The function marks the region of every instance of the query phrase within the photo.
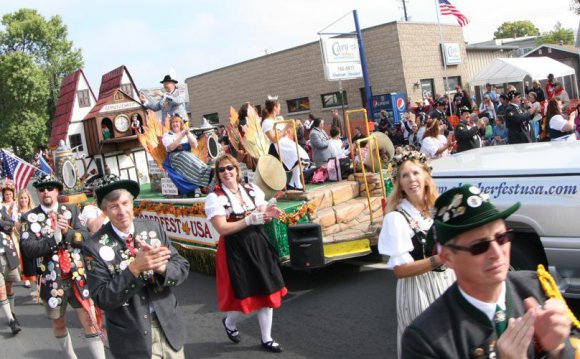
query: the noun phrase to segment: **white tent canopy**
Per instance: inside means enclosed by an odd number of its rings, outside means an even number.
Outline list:
[[[532,79],[540,80],[546,79],[548,74],[553,74],[557,78],[571,75],[575,75],[575,69],[549,57],[528,57],[526,58],[499,58],[495,59],[487,66],[478,73],[471,81],[471,86],[481,86],[487,83],[496,84],[500,84],[514,82],[523,82],[525,77],[528,76]]]

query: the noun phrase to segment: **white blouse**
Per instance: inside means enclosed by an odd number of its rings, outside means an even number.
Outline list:
[[[241,189],[243,185],[239,184],[239,189],[240,187],[243,204],[238,201],[236,196],[225,186],[222,187],[224,191],[232,201],[232,206],[231,210],[236,213],[242,213],[248,210],[251,211],[262,205],[267,205],[264,192],[257,186],[253,184],[250,184],[251,188],[250,193],[246,193],[246,189]],[[227,212],[225,207],[228,203],[228,198],[225,196],[219,196],[215,193],[210,193],[205,200],[205,210],[207,218],[210,219],[216,216],[227,216],[232,213]],[[252,190],[254,193],[255,206],[248,194],[252,195]]]
[[[391,211],[384,218],[382,230],[379,235],[378,247],[379,253],[390,256],[387,265],[387,269],[392,269],[396,266],[415,261],[409,253],[414,249],[411,238],[415,235],[414,234],[403,214],[396,211]],[[412,219],[416,220],[420,230],[427,232],[433,223],[432,218],[425,218],[407,199],[403,199],[397,208],[404,210],[410,215]]]
[[[166,150],[166,151],[170,152],[168,148],[175,140],[176,134],[171,131],[170,131],[165,134],[164,134],[162,138],[162,142]],[[188,142],[188,140],[187,136],[183,136],[182,141],[181,139],[180,144],[183,144]]]
[[[439,155],[436,155],[436,152],[443,146],[447,144],[447,139],[442,135],[438,135],[438,138],[430,137],[426,137],[422,140],[420,152],[426,154],[428,158],[433,159],[447,156],[450,151],[446,150]]]

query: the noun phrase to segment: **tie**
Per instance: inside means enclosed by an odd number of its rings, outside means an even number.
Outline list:
[[[136,249],[134,245],[134,242],[132,234],[129,234],[129,235],[125,237],[125,243],[127,248],[132,256],[135,256],[136,254]]]
[[[499,305],[496,305],[496,311],[494,317],[495,328],[498,336],[499,338],[507,328],[507,321],[505,311],[500,308]]]

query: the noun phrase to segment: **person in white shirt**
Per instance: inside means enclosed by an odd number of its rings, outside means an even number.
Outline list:
[[[441,122],[437,119],[432,119],[431,122],[427,122],[424,136],[421,142],[421,148],[420,152],[424,153],[429,159],[435,159],[448,156],[455,143],[441,134],[443,131]]]

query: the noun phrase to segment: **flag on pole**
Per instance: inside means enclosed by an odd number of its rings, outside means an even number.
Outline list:
[[[450,15],[455,16],[460,27],[462,27],[468,24],[469,20],[454,6],[447,0],[438,0],[439,5],[441,13],[441,15]]]
[[[28,184],[31,178],[35,173],[37,169],[30,164],[16,157],[10,153],[2,150],[3,163],[3,175],[9,178],[14,181],[15,187],[17,192],[27,187]]]
[[[40,170],[46,173],[47,174],[52,174],[52,169],[42,154],[42,153],[39,154]]]

